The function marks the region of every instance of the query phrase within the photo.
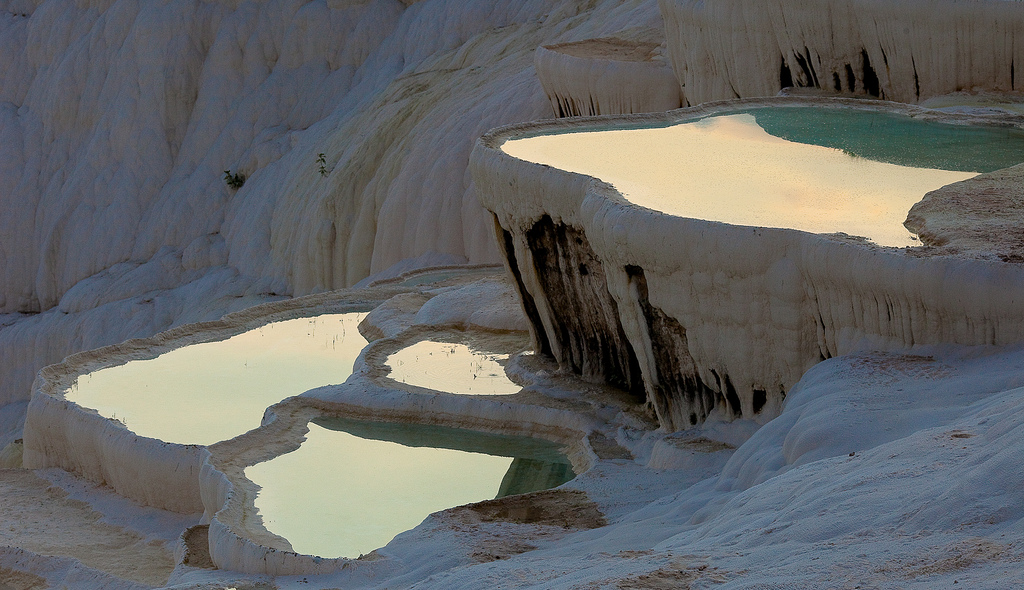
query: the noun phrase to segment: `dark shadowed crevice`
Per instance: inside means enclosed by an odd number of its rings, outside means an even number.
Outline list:
[[[834,72],[833,75],[833,87],[836,92],[842,92],[842,87],[841,82],[839,74]]]
[[[615,301],[608,291],[605,274],[601,261],[591,247],[583,231],[563,224],[555,224],[549,216],[543,216],[526,234],[527,244],[533,254],[537,276],[550,308],[550,324],[554,333],[547,334],[561,345],[561,358],[555,358],[558,362],[589,381],[605,383],[631,392],[639,397],[644,397],[644,387],[638,361],[621,325]],[[585,274],[579,272],[581,268],[587,269]]]
[[[503,249],[503,254],[508,263],[508,267],[511,271],[514,279],[514,285],[535,337],[535,341],[540,349],[536,353],[551,356],[551,348],[538,311],[534,299],[526,289],[522,279],[521,271],[516,258],[512,234],[500,226],[496,215],[492,214],[496,231],[500,238],[499,243]]]
[[[786,61],[784,55],[781,59],[780,72],[779,71],[780,87],[782,89],[794,87],[792,73]]]
[[[709,370],[715,379],[717,388],[720,393],[718,398],[722,404],[727,404],[735,417],[741,416],[741,406],[734,387],[729,379],[727,375],[723,377],[714,369]]]
[[[794,57],[803,75],[803,79],[798,79],[795,84],[800,87],[817,87],[816,80],[809,62],[807,58],[799,53],[795,53]]]
[[[806,62],[810,70],[811,78],[814,88],[821,88],[818,78],[811,56],[809,48],[805,46],[805,54]]]
[[[827,360],[832,357],[826,345],[823,342],[820,347],[819,354],[821,361]],[[824,320],[822,316],[819,311],[817,316],[818,324],[819,329],[822,334],[826,333]]]
[[[862,64],[863,80],[866,94],[876,97],[880,97],[880,84],[876,73],[871,64],[870,59],[865,48],[862,52]]]
[[[916,62],[912,56],[912,64],[914,77],[915,89],[915,94],[917,99],[920,100],[920,84],[919,75],[916,66]]]
[[[845,67],[847,82],[847,90],[850,92],[855,92],[856,88],[856,77],[853,68],[851,64],[846,64]]]
[[[648,389],[651,402],[663,427],[669,430],[677,430],[702,423],[715,406],[717,393],[703,382],[697,372],[696,364],[689,352],[686,331],[678,321],[666,314],[660,309],[650,304],[646,278],[642,267],[632,265],[624,267],[633,286],[647,326],[656,374]]]
[[[767,402],[767,391],[763,389],[755,389],[752,390],[753,394],[752,399],[753,411],[755,414],[760,412]]]
[[[724,375],[722,379],[724,383],[724,391],[726,399],[732,412],[733,416],[738,417],[742,415],[742,407],[737,392],[728,375]]]

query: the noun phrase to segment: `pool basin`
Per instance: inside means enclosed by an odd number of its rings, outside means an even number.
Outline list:
[[[554,443],[531,438],[488,434],[453,428],[413,424],[371,422],[340,418],[321,418],[310,423],[306,439],[298,450],[246,468],[245,475],[261,488],[254,502],[268,530],[287,539],[295,552],[326,557],[357,557],[387,544],[397,534],[414,527],[433,512],[468,503],[555,487],[575,477],[570,463]]]
[[[389,377],[393,380],[410,385],[455,394],[505,395],[518,393],[522,388],[505,375],[504,366],[510,355],[481,351],[461,343],[453,343],[430,340],[422,340],[395,352],[387,357],[386,363],[390,370]]]
[[[922,120],[890,112],[843,108],[789,107],[745,109],[673,124],[636,128],[597,129],[510,139],[500,149],[517,158],[595,177],[610,183],[630,202],[675,216],[761,227],[791,228],[814,233],[843,233],[867,238],[878,245],[899,247],[920,245],[918,238],[903,226],[909,209],[931,190],[1024,161],[1024,131],[1011,128],[962,126]]]
[[[267,407],[282,399],[321,385],[341,383],[351,374],[354,360],[367,343],[357,330],[358,324],[366,314],[353,312],[273,322],[223,340],[189,345],[162,354],[153,359],[135,360],[80,376],[65,396],[79,405],[97,410],[103,416],[120,421],[136,434],[174,443],[206,445],[231,438],[258,426]]]

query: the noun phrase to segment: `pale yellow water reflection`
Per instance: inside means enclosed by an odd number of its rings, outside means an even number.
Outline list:
[[[513,458],[439,448],[407,446],[393,442],[367,439],[310,424],[310,432],[299,450],[247,468],[246,476],[262,488],[255,502],[267,529],[289,540],[296,552],[327,557],[357,557],[387,544],[398,533],[413,528],[432,512],[467,503],[494,498]]]
[[[523,388],[507,378],[502,363],[507,360],[510,355],[480,352],[463,344],[424,340],[389,355],[385,363],[391,368],[389,377],[397,381],[420,387],[457,394],[516,394]]]
[[[743,225],[799,229],[815,233],[843,232],[868,238],[880,245],[895,246],[919,245],[915,237],[902,226],[910,207],[931,190],[978,174],[905,166],[869,160],[832,148],[793,142],[768,134],[749,113],[710,117],[689,123],[660,128],[582,132],[509,140],[501,149],[514,157],[600,178],[612,184],[635,204],[675,215]]]
[[[259,426],[265,409],[276,402],[318,386],[341,383],[351,374],[355,358],[367,344],[356,327],[366,313],[346,313],[296,319],[272,323],[222,341],[185,346],[150,360],[137,360],[82,376],[66,395],[81,406],[95,409],[102,415],[123,421],[129,429],[140,435],[183,444],[210,444],[231,438]]]

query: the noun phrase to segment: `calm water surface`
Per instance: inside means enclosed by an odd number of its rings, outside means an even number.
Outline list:
[[[1024,162],[1024,133],[1018,130],[940,124],[892,114],[846,109],[788,107],[753,109],[745,112],[712,116],[697,121],[658,128],[580,132],[510,140],[501,149],[515,157],[593,176],[611,183],[633,203],[675,215],[744,225],[798,229],[815,233],[843,232],[868,238],[880,245],[898,246],[918,245],[917,238],[902,226],[909,209],[929,191],[989,171]]]
[[[288,539],[296,552],[327,557],[357,557],[387,544],[396,534],[415,527],[430,513],[463,504],[558,486],[574,477],[571,466],[555,444],[530,438],[492,435],[464,430],[422,425],[364,422],[341,419],[322,419],[310,424],[310,432],[299,450],[247,468],[246,476],[262,488],[255,502],[267,529]]]
[[[67,398],[82,406],[95,409],[102,415],[120,420],[136,434],[182,444],[210,444],[231,438],[259,426],[265,409],[276,402],[318,386],[341,383],[351,374],[355,358],[367,344],[356,328],[366,313],[330,314],[271,323],[221,341],[189,345],[148,360],[137,360],[84,375],[68,391]]]
[[[507,378],[503,365],[510,355],[482,352],[465,345],[426,340],[415,343],[388,356],[386,363],[391,369],[389,377],[400,382],[444,392],[459,394],[516,394],[523,388]]]

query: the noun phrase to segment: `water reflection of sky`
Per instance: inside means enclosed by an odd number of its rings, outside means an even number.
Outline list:
[[[354,360],[367,343],[356,327],[366,313],[346,313],[296,319],[272,323],[222,341],[197,344],[176,349],[149,360],[137,360],[81,376],[66,397],[82,406],[95,409],[102,415],[121,420],[136,434],[184,444],[209,444],[231,438],[259,426],[265,409],[276,402],[318,386],[344,382],[351,373]]]
[[[477,351],[464,344],[423,340],[391,354],[386,361],[391,370],[389,377],[396,381],[420,387],[457,394],[514,394],[522,389],[506,376],[502,362],[506,361],[509,355]]]
[[[267,529],[288,539],[296,552],[327,557],[357,557],[387,544],[395,535],[418,525],[429,514],[446,508],[507,495],[555,487],[574,477],[570,465],[554,444],[529,438],[492,435],[441,427],[388,423],[371,423],[340,419],[322,419],[310,424],[310,432],[299,450],[247,468],[245,475],[262,488],[255,502]]]
[[[670,214],[742,225],[791,228],[817,233],[843,232],[866,237],[881,245],[902,246],[919,244],[902,225],[911,206],[933,189],[977,175],[977,171],[990,170],[1024,161],[1024,134],[1003,129],[984,129],[927,123],[889,114],[846,110],[784,108],[709,117],[695,122],[655,128],[566,133],[506,141],[502,150],[515,157],[593,176],[615,185],[631,202]]]

